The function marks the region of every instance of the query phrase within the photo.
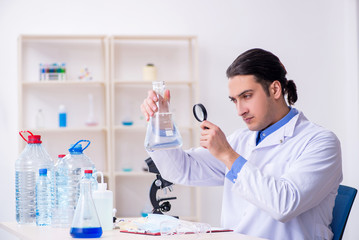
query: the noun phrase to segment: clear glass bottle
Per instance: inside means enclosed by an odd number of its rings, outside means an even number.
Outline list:
[[[91,191],[92,179],[91,181],[92,176],[92,172],[90,169],[91,173],[86,171],[84,177],[80,182],[80,196],[76,208],[75,214],[72,223],[70,231],[71,236],[75,238],[97,238],[101,237],[103,231],[102,230],[96,209],[93,200]]]
[[[164,97],[165,87],[165,81],[160,81],[158,82],[153,82],[153,89],[156,93],[158,98],[157,106],[158,110],[150,119],[148,123],[145,141],[145,148],[149,151],[159,150],[166,149],[178,148],[182,146],[182,138],[179,132],[173,119],[172,113],[170,110],[169,101]]]

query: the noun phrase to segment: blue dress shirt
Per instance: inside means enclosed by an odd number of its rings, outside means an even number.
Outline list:
[[[280,120],[272,125],[263,130],[257,132],[256,145],[257,145],[261,142],[269,135],[277,130],[289,122],[294,116],[298,114],[298,110],[294,108],[289,107],[290,109],[289,113]],[[237,178],[238,173],[240,172],[243,166],[247,161],[246,159],[241,156],[239,156],[235,161],[232,166],[230,170],[226,175],[227,178],[234,183]]]

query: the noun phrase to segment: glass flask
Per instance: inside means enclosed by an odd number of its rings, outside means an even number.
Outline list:
[[[80,196],[76,208],[75,213],[70,231],[71,236],[74,238],[97,238],[101,237],[103,231],[101,226],[93,200],[91,191],[92,177],[92,170],[85,170],[84,178],[81,179],[80,184]]]
[[[172,112],[170,110],[169,101],[164,97],[165,87],[165,81],[159,81],[157,82],[153,82],[153,90],[156,92],[158,100],[157,105],[158,110],[150,119],[148,123],[145,141],[145,148],[149,151],[178,148],[182,147],[182,139],[180,133],[177,128],[173,118]]]

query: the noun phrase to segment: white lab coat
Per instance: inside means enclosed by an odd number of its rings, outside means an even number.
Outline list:
[[[225,177],[228,170],[224,164],[212,156],[207,149],[200,148],[192,149],[185,151],[178,149],[149,152],[163,178],[178,184],[202,186],[224,185],[222,208],[222,227],[229,228],[241,233],[271,239],[295,240],[300,239],[332,239],[333,235],[329,226],[332,220],[332,212],[338,187],[342,179],[342,166],[340,142],[333,133],[307,120],[303,114],[301,111],[286,124],[268,136],[256,146],[256,133],[246,129],[238,130],[227,138],[233,149],[248,160],[239,173],[234,184]]]

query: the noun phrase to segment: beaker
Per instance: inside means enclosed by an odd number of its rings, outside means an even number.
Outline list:
[[[168,99],[164,97],[165,87],[165,81],[160,81],[158,82],[153,82],[153,90],[156,92],[158,100],[157,105],[158,110],[150,119],[148,123],[145,141],[145,148],[149,151],[159,150],[166,149],[178,148],[182,146],[182,139],[180,134],[173,119],[172,112],[171,113]]]
[[[92,173],[87,175],[85,169],[85,176],[81,179],[80,184],[80,196],[76,208],[71,228],[70,233],[73,238],[97,238],[101,237],[103,231],[102,230],[95,206],[93,201],[91,189],[91,185],[92,181],[91,182]]]

